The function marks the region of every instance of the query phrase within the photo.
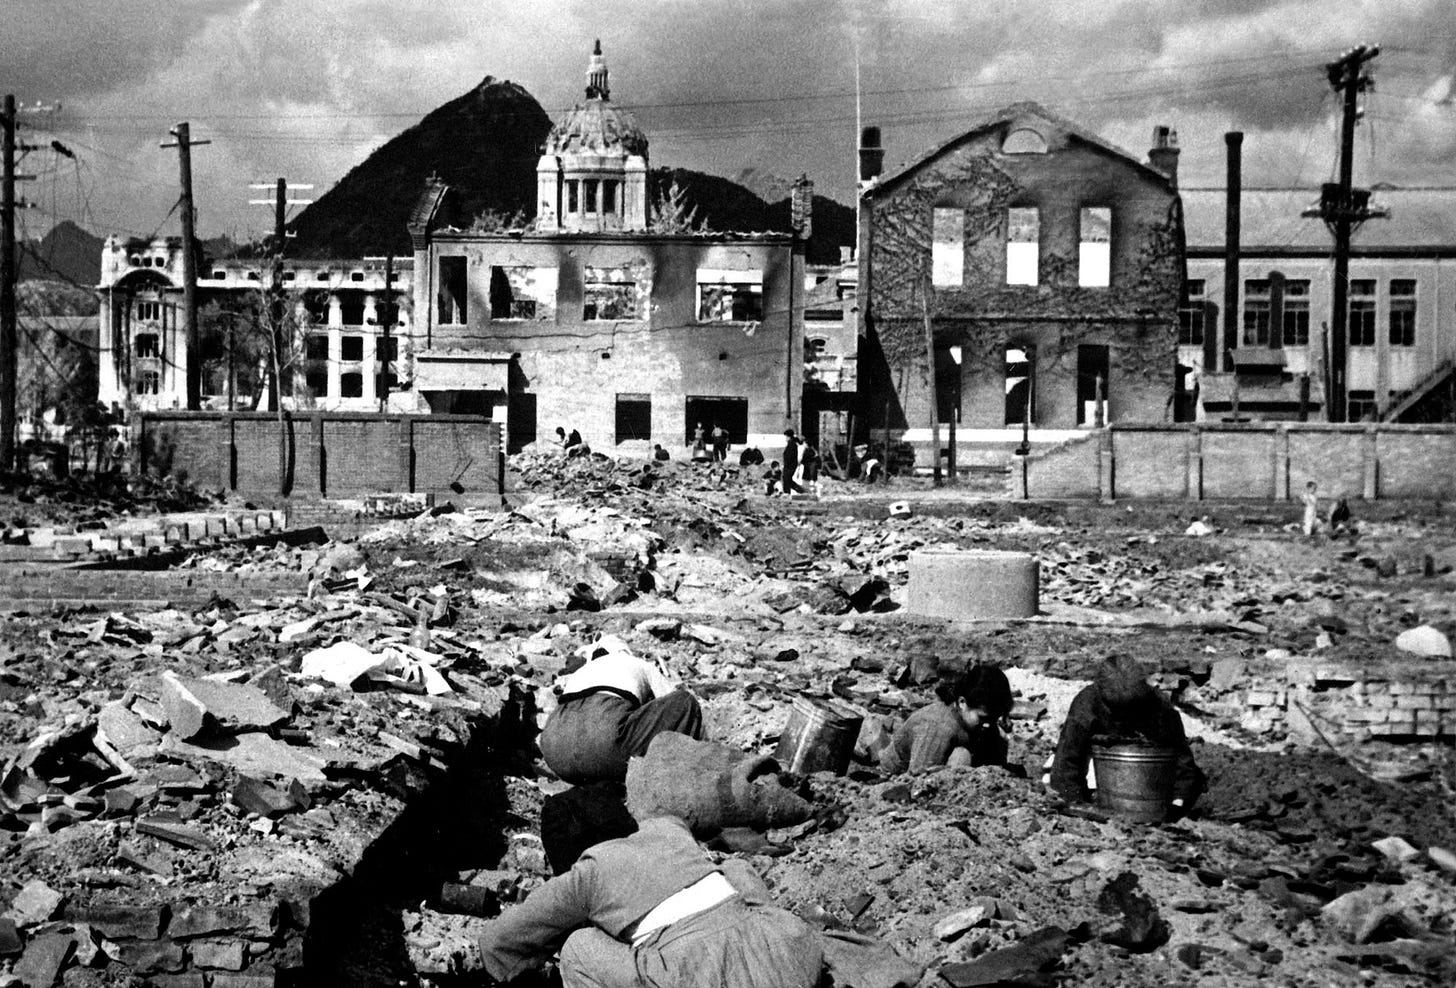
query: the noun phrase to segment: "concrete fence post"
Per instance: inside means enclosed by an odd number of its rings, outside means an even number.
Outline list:
[[[1362,499],[1368,501],[1376,500],[1379,495],[1378,425],[1370,424],[1362,431],[1361,444],[1363,467],[1363,484]]]
[[[1278,501],[1290,501],[1290,439],[1288,425],[1278,424],[1272,442],[1272,452],[1273,500]]]
[[[327,455],[325,445],[324,414],[316,411],[310,418],[311,444],[314,451],[317,475],[318,494],[326,497],[328,484],[327,475]]]
[[[399,490],[410,492],[414,492],[414,477],[411,469],[413,436],[409,416],[401,416],[397,423],[396,468]]]
[[[1112,433],[1111,427],[1104,427],[1098,441],[1099,485],[1099,497],[1103,500],[1110,500],[1115,499],[1115,466]]]
[[[234,415],[230,412],[219,415],[217,431],[217,442],[219,465],[219,479],[223,489],[230,491],[235,489]]]
[[[1192,499],[1204,500],[1203,481],[1203,429],[1195,424],[1188,427],[1188,454],[1186,463],[1188,496]]]

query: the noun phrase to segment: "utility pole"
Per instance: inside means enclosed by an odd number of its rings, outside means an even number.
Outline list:
[[[1358,45],[1326,67],[1330,85],[1343,96],[1339,177],[1338,183],[1327,183],[1323,186],[1320,204],[1314,211],[1334,233],[1333,306],[1330,339],[1329,391],[1326,398],[1328,420],[1336,424],[1347,420],[1347,352],[1349,256],[1353,229],[1366,219],[1380,213],[1368,209],[1370,190],[1353,188],[1353,158],[1354,130],[1359,113],[1357,103],[1358,94],[1373,87],[1373,80],[1364,70],[1364,65],[1379,54],[1379,46]]]
[[[40,149],[35,145],[17,144],[16,137],[18,112],[14,95],[7,94],[0,109],[0,131],[4,132],[0,144],[0,156],[3,160],[3,175],[0,179],[0,471],[9,471],[14,465],[17,420],[18,354],[17,312],[15,289],[18,275],[15,233],[15,211],[29,204],[16,201],[15,182],[35,179],[30,175],[18,175],[16,171],[17,153]],[[56,107],[34,107],[42,111]]]
[[[378,397],[381,411],[387,411],[390,388],[391,346],[393,328],[397,320],[397,312],[394,301],[395,297],[393,288],[394,274],[394,255],[391,251],[386,257],[385,266],[385,284],[382,307],[376,307],[377,318],[381,328],[379,347],[379,376]]]
[[[280,409],[282,396],[292,394],[292,366],[282,358],[292,342],[286,338],[285,292],[283,287],[284,259],[287,238],[286,223],[288,206],[310,204],[312,199],[288,200],[289,186],[285,178],[279,177],[274,184],[250,184],[253,189],[273,189],[276,195],[271,199],[249,199],[249,205],[271,205],[274,209],[274,230],[272,238],[272,271],[269,302],[270,346],[275,357],[269,377],[269,398],[274,410]],[[294,185],[295,189],[313,189],[311,184]]]
[[[16,112],[14,95],[5,95],[0,115],[0,124],[3,128],[3,184],[3,199],[0,203],[3,225],[0,229],[0,471],[9,471],[13,467],[16,435],[17,339],[15,285],[17,278],[15,236],[15,196]]]
[[[211,141],[191,141],[189,123],[180,121],[170,132],[176,141],[160,144],[162,148],[178,147],[181,191],[181,219],[183,247],[183,306],[184,334],[187,349],[186,372],[186,401],[188,410],[201,410],[201,360],[198,321],[195,222],[190,149],[194,146],[209,144]]]

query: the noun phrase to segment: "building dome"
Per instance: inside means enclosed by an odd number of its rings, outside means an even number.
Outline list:
[[[537,229],[554,232],[625,232],[646,230],[648,226],[647,179],[648,139],[629,112],[610,104],[608,71],[598,40],[589,63],[584,100],[562,117],[549,133],[537,169]]]
[[[594,98],[574,107],[555,125],[546,139],[545,153],[550,154],[630,154],[646,156],[648,151],[648,139],[629,112],[613,105],[604,98]]]

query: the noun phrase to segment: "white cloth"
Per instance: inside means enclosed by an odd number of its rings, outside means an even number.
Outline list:
[[[558,678],[557,685],[563,696],[600,688],[609,688],[635,696],[639,702],[644,703],[671,692],[677,686],[656,665],[623,651],[614,651],[590,660],[574,673]]]
[[[721,872],[714,872],[669,897],[650,911],[639,921],[633,937],[634,946],[640,944],[653,932],[719,904],[738,892]]]

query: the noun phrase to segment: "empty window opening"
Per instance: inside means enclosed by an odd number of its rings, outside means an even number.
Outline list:
[[[143,370],[137,375],[136,392],[143,395],[155,395],[160,393],[160,372],[153,370]]]
[[[1007,285],[1037,285],[1039,276],[1039,210],[1035,208],[1019,207],[1007,210],[1006,278]]]
[[[1049,150],[1045,138],[1038,132],[1029,128],[1018,128],[1010,132],[1004,141],[1002,149],[1005,154],[1016,154],[1045,153]]]
[[[340,374],[340,398],[359,398],[363,396],[363,376],[360,372]]]
[[[313,361],[324,361],[328,360],[329,341],[327,336],[314,334],[305,337],[305,359]]]
[[[1204,340],[1206,313],[1206,282],[1202,279],[1189,279],[1187,283],[1187,304],[1179,308],[1179,345],[1201,345]]]
[[[1079,283],[1080,287],[1108,287],[1110,283],[1110,258],[1112,211],[1106,207],[1087,207],[1080,210]]]
[[[597,213],[597,180],[588,179],[584,181],[584,188],[585,198],[584,212],[590,214]]]
[[[1005,361],[1005,424],[1018,425],[1035,421],[1034,390],[1034,347],[1013,345],[1006,348],[1004,353]]]
[[[572,214],[579,212],[579,181],[574,179],[566,181],[567,193],[567,212]]]
[[[296,280],[296,272],[291,270],[283,272],[283,282],[292,282]]]
[[[634,320],[639,318],[638,286],[635,280],[628,279],[622,269],[603,269],[587,267],[584,271],[583,302],[583,321]]]
[[[637,393],[618,393],[616,397],[615,418],[615,434],[617,444],[630,441],[651,441],[651,404],[650,395]]]
[[[257,271],[249,271],[247,274],[247,280],[252,281],[261,281],[261,274]]]
[[[467,259],[462,256],[439,257],[438,300],[438,320],[441,324],[464,325],[467,321]]]
[[[161,303],[154,301],[140,301],[135,304],[135,319],[143,321],[158,321],[161,317]]]
[[[302,301],[307,319],[312,325],[323,326],[328,324],[331,302],[326,292],[309,292],[304,295]]]
[[[341,315],[343,324],[351,326],[364,325],[364,300],[359,297],[350,298],[347,295],[341,299]]]
[[[617,211],[617,183],[614,181],[603,181],[602,186],[602,212],[611,215],[615,215]]]
[[[1416,297],[1416,281],[1412,279],[1392,279],[1390,283],[1389,345],[1407,347],[1415,345]]]
[[[828,339],[821,337],[816,337],[808,340],[806,350],[812,360],[823,357],[828,347]]]
[[[1108,345],[1082,344],[1078,347],[1077,424],[1104,424],[1108,421],[1107,410],[1110,404],[1109,387],[1109,349]]]
[[[325,370],[316,369],[307,371],[305,375],[305,385],[311,398],[328,398],[328,376]]]
[[[762,272],[713,269],[697,269],[699,322],[757,322],[763,319],[763,295]]]
[[[932,284],[937,287],[961,287],[964,283],[964,247],[965,213],[964,209],[935,207],[932,213]]]
[[[316,281],[323,282],[330,281],[331,273],[328,269],[317,271],[316,277]]]
[[[705,437],[710,436],[715,426],[720,425],[728,432],[730,443],[738,445],[747,443],[748,402],[746,397],[719,396],[687,396],[685,403],[685,414],[683,439],[684,445],[690,445],[696,428],[701,425]]]
[[[226,280],[226,271],[222,270],[213,270],[210,277],[214,280]]]
[[[1349,282],[1348,305],[1348,338],[1350,346],[1375,346],[1376,309],[1376,282],[1370,279],[1353,279]]]
[[[366,279],[364,273],[360,271],[351,272],[350,278],[352,282],[362,282]]]
[[[392,336],[388,338],[380,337],[376,339],[376,347],[377,359],[381,361],[394,361],[398,359],[399,349],[399,338]]]
[[[157,334],[146,333],[135,336],[135,348],[136,356],[140,358],[156,358],[160,356],[159,338]]]
[[[348,362],[357,362],[364,360],[364,340],[362,336],[346,335],[341,338],[341,360]]]
[[[492,265],[491,270],[490,291],[491,320],[553,319],[555,315],[558,269],[526,266],[502,266]]]
[[[375,386],[377,395],[381,395],[387,390],[392,392],[398,390],[398,382],[397,375],[391,371],[386,373],[380,373],[375,375]]]

